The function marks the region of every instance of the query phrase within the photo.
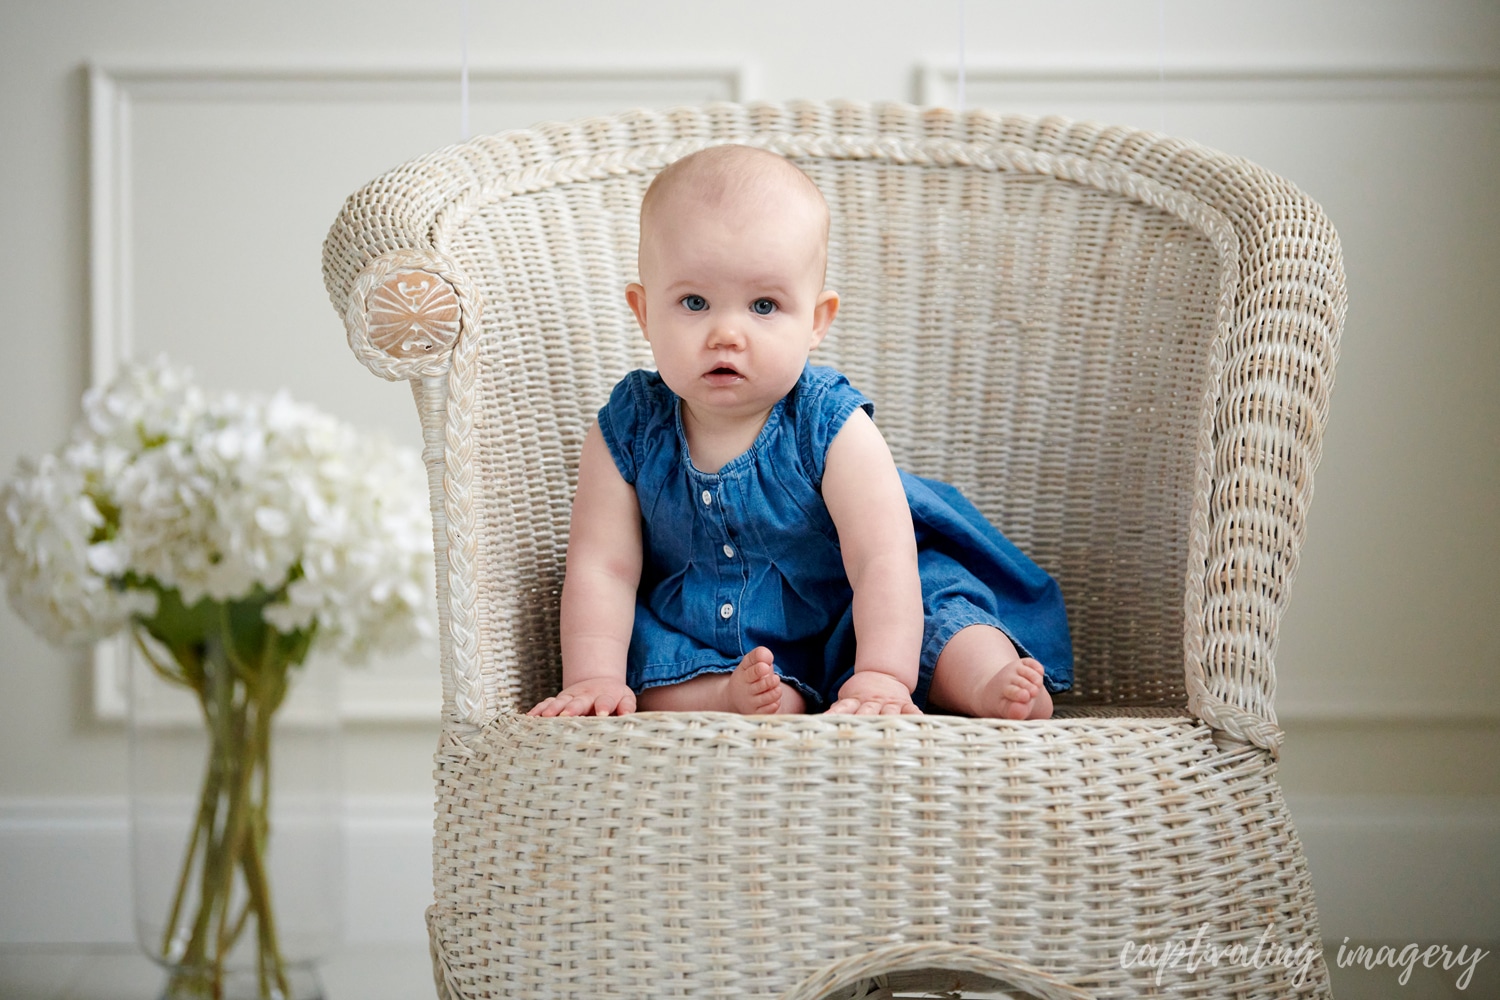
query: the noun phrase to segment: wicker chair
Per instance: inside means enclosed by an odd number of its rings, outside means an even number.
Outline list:
[[[1280,736],[1272,706],[1277,629],[1301,543],[1345,307],[1339,242],[1318,207],[1288,183],[1240,159],[1151,133],[1072,122],[886,105],[791,103],[643,111],[479,138],[399,166],[350,197],[325,243],[325,282],[357,356],[385,379],[411,379],[425,437],[438,561],[445,722],[436,761],[435,903],[427,915],[440,997],[853,997],[889,989],[998,990],[1035,997],[1326,997],[1329,991],[1309,877],[1275,774]],[[956,484],[1062,584],[1077,652],[1077,683],[1047,723],[926,717],[750,718],[709,712],[540,721],[523,712],[559,687],[558,606],[574,472],[585,429],[620,375],[651,360],[622,296],[634,273],[639,197],[657,169],[696,148],[729,140],[789,155],[821,185],[833,213],[828,280],[845,304],[816,360],[842,368],[877,403],[877,420],[902,466]]]

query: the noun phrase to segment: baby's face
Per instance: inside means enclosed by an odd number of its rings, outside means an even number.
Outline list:
[[[665,382],[696,414],[748,419],[762,416],[795,385],[812,349],[822,340],[837,310],[837,295],[823,289],[825,227],[820,213],[806,196],[779,198],[756,204],[713,204],[685,192],[656,205],[643,233],[640,262],[641,284],[628,287],[627,295]]]

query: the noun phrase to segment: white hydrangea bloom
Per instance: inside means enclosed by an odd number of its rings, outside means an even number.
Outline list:
[[[425,587],[405,568],[416,559],[430,566],[431,526],[425,507],[411,503],[411,486],[425,484],[425,474],[415,454],[372,447],[370,441],[351,440],[338,456],[322,462],[319,476],[304,478],[300,483],[307,518],[301,577],[288,585],[285,600],[267,608],[266,617],[285,632],[317,619],[321,638],[347,657],[361,658],[373,650],[402,646],[431,630],[431,615],[419,613],[430,604]],[[343,493],[369,499],[358,505],[338,502]]]
[[[4,565],[9,600],[20,616],[52,643],[65,644],[95,642],[121,629],[134,614],[152,614],[157,602],[149,592],[116,590],[108,580],[128,558],[112,542],[89,543],[104,518],[86,491],[86,469],[76,461],[77,455],[65,451],[62,455],[44,455],[38,462],[22,458],[15,477],[0,490],[0,560]]]
[[[4,491],[0,546],[11,602],[31,625],[54,641],[91,641],[117,631],[134,615],[150,616],[155,606],[151,591],[129,586],[146,581],[177,590],[188,606],[205,597],[221,602],[251,597],[258,589],[275,597],[263,614],[271,625],[286,634],[316,625],[316,644],[354,660],[402,645],[431,630],[431,537],[423,468],[414,452],[391,447],[280,393],[269,398],[228,396],[210,404],[185,375],[160,361],[153,367],[128,367],[110,386],[85,396],[85,416],[71,444],[58,455],[22,465]]]

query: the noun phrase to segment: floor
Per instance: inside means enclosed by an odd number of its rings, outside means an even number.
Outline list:
[[[159,970],[137,950],[121,946],[91,946],[0,945],[0,1000],[157,1000],[163,982]],[[348,947],[332,956],[321,972],[327,1000],[430,1000],[435,996],[425,944]],[[1331,967],[1334,996],[1339,1000],[1439,1000],[1500,997],[1500,957],[1493,954],[1500,944],[1471,966],[1470,976],[1459,989],[1461,967],[1424,969],[1418,962],[1405,983],[1400,982],[1404,969],[1382,965],[1372,969]],[[1336,954],[1331,947],[1326,956],[1334,967]]]
[[[164,982],[161,970],[136,948],[123,946],[6,946],[0,946],[0,1000],[157,1000]],[[332,955],[320,972],[326,1000],[431,1000],[435,995],[429,958],[425,943],[418,945],[386,945],[346,948]]]

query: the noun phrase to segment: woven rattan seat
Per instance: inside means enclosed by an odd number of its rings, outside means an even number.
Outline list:
[[[395,168],[350,197],[325,243],[324,279],[358,357],[384,378],[411,380],[424,431],[435,521],[444,692],[430,931],[441,997],[858,997],[875,988],[1009,990],[1034,997],[1303,997],[1329,994],[1308,872],[1275,775],[1280,734],[1273,709],[1275,640],[1302,539],[1346,302],[1338,241],[1319,208],[1289,183],[1241,159],[1150,133],[1065,121],[882,105],[795,103],[642,111],[473,139]],[[903,467],[956,484],[1062,584],[1077,652],[1076,684],[1048,722],[645,713],[614,719],[529,719],[524,710],[559,687],[558,604],[575,467],[585,430],[618,377],[651,361],[622,295],[635,273],[638,201],[656,170],[690,151],[726,140],[761,145],[794,158],[820,185],[832,209],[829,278],[844,306],[815,362],[838,366],[877,403],[876,419]],[[1148,967],[1139,951],[1198,940],[1199,961]]]

